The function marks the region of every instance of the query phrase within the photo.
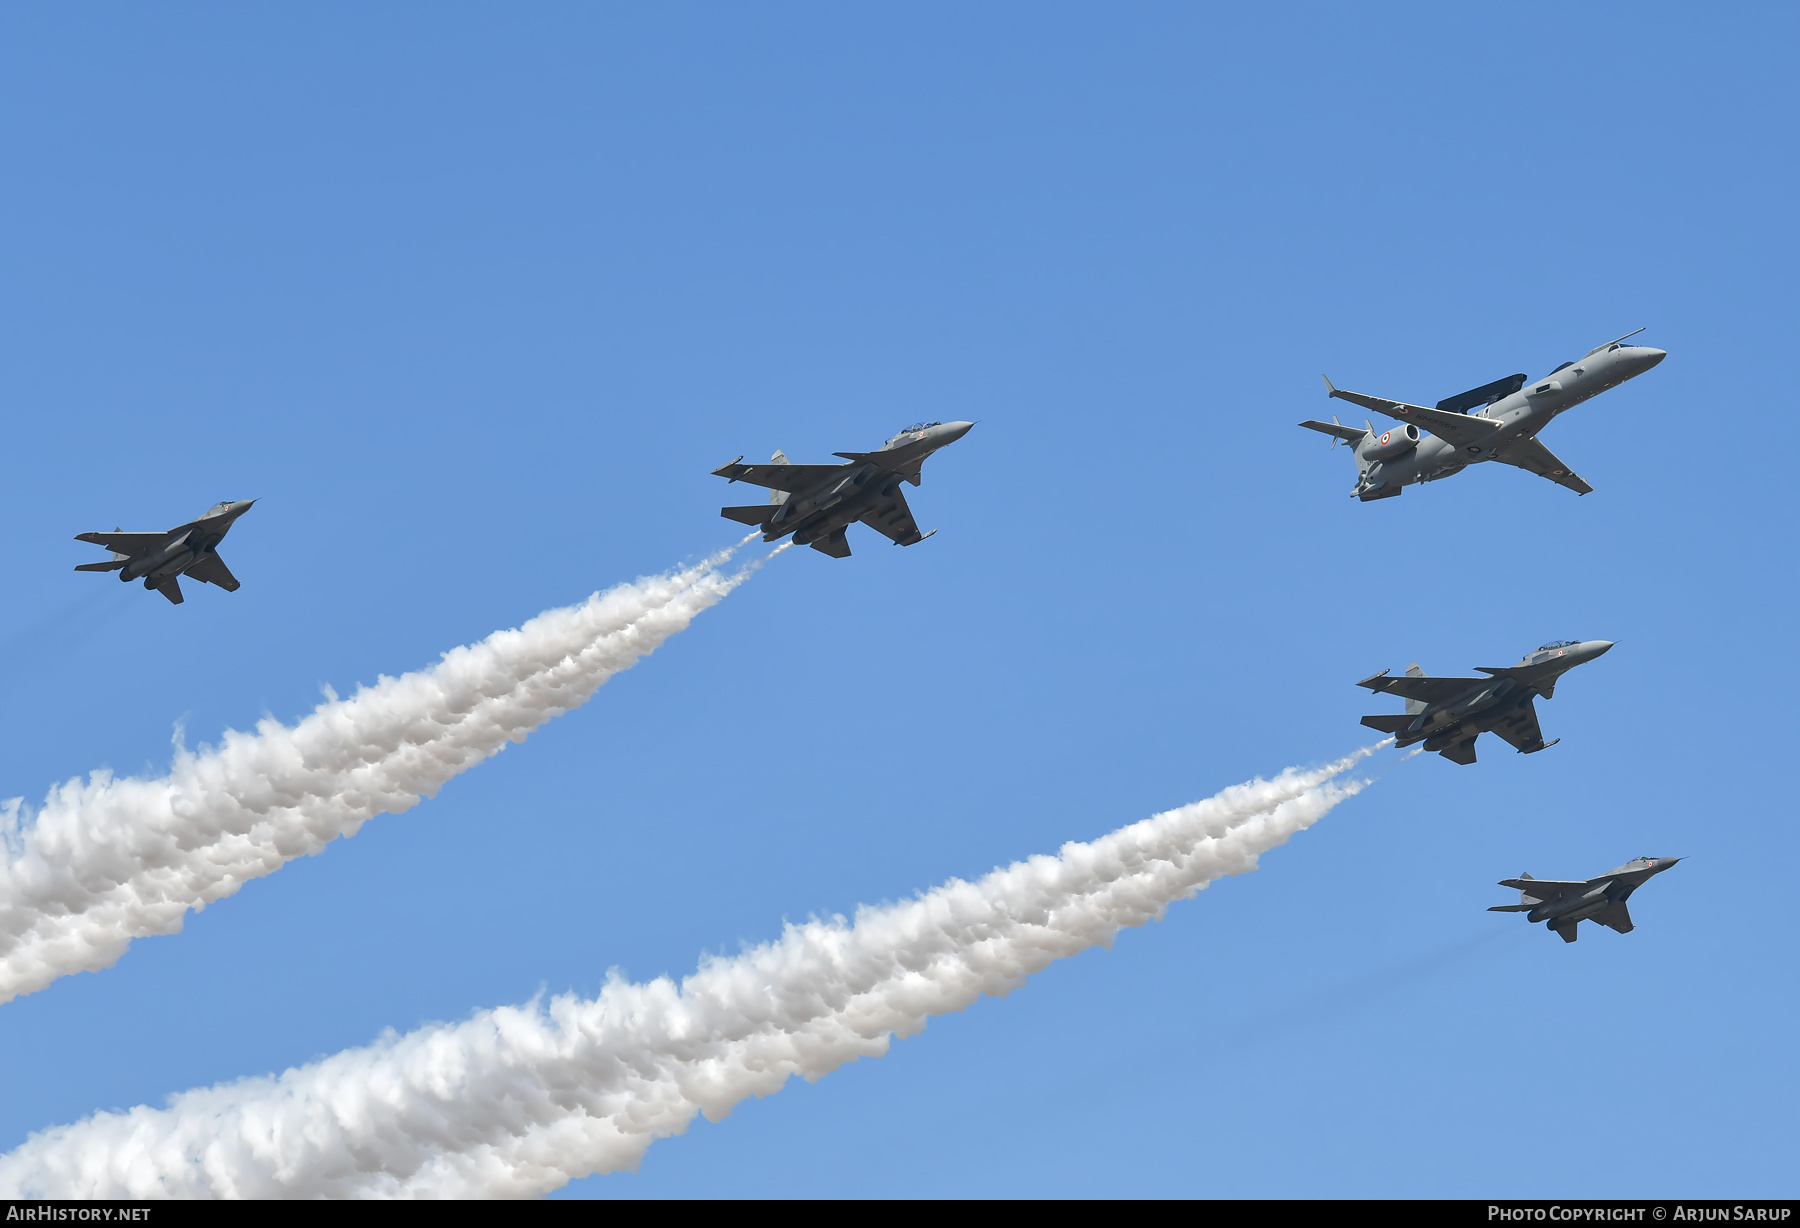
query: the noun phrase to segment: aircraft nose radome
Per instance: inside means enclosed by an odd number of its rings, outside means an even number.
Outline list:
[[[1592,657],[1597,657],[1605,653],[1615,646],[1615,641],[1588,641],[1582,646],[1587,656]]]
[[[1644,369],[1648,369],[1660,363],[1666,356],[1666,351],[1649,347],[1641,347],[1644,361]]]
[[[942,424],[942,430],[947,442],[953,442],[959,439],[969,431],[975,424],[971,421],[956,421]]]

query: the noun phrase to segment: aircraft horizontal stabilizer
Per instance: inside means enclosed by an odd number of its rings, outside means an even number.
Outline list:
[[[105,572],[117,570],[125,566],[129,559],[121,557],[105,562],[78,565],[73,569],[78,571]]]
[[[1387,715],[1369,715],[1361,718],[1361,725],[1387,734],[1397,734],[1403,731],[1414,719],[1413,715],[1404,713]]]
[[[1515,905],[1490,906],[1487,910],[1498,912],[1527,912],[1536,907],[1536,903],[1523,903]]]
[[[1340,423],[1327,423],[1316,420],[1307,420],[1298,424],[1299,426],[1333,436],[1353,445],[1361,441],[1368,433],[1365,429],[1346,426]]]
[[[835,558],[849,557],[852,553],[847,541],[845,527],[839,527],[835,531],[809,543],[813,549]]]
[[[721,509],[722,517],[748,525],[763,526],[775,512],[780,509],[781,504],[763,504],[758,505],[727,507]]]

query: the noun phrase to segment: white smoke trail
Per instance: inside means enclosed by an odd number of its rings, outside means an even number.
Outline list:
[[[541,1194],[590,1173],[634,1168],[652,1140],[684,1131],[697,1112],[718,1121],[746,1096],[775,1093],[792,1073],[814,1081],[855,1057],[884,1055],[892,1037],[916,1034],[931,1016],[962,1009],[984,994],[1003,996],[1052,961],[1110,941],[1122,927],[1141,925],[1220,877],[1256,869],[1258,855],[1310,825],[1368,782],[1344,775],[1369,749],[1325,767],[1251,782],[1084,843],[998,869],[977,882],[953,881],[910,901],[859,910],[855,922],[814,919],[736,957],[709,959],[679,986],[666,978],[635,985],[613,977],[594,1000],[568,995],[523,1007],[488,1010],[461,1024],[433,1026],[287,1072],[181,1094],[166,1108],[108,1112],[36,1135],[0,1161],[0,1197],[246,1197],[523,1196]]]
[[[236,892],[242,885],[359,828],[375,815],[405,811],[453,777],[525,737],[548,719],[582,705],[612,675],[630,667],[736,587],[760,562],[728,575],[719,569],[748,538],[692,567],[620,586],[446,653],[437,665],[328,700],[291,729],[269,717],[253,733],[227,732],[219,746],[193,754],[178,745],[171,773],[161,779],[116,778],[104,771],[54,787],[37,813],[22,824],[16,799],[0,819],[0,1002],[40,989],[61,975],[111,967],[136,937],[179,931],[188,912]]]

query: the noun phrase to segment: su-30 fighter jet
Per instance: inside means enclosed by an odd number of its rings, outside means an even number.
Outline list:
[[[1608,652],[1613,642],[1568,640],[1546,643],[1513,667],[1477,667],[1486,678],[1429,678],[1415,661],[1403,677],[1390,677],[1386,670],[1356,684],[1371,690],[1396,695],[1407,700],[1404,714],[1363,716],[1362,725],[1394,735],[1397,748],[1423,742],[1426,750],[1438,752],[1451,761],[1466,765],[1476,762],[1475,742],[1481,732],[1494,732],[1522,753],[1532,754],[1558,742],[1544,742],[1534,704],[1535,697],[1552,698],[1557,682],[1566,671]]]
[[[1578,922],[1589,919],[1623,934],[1634,928],[1626,903],[1631,894],[1651,877],[1674,866],[1681,858],[1640,857],[1597,878],[1581,881],[1538,880],[1525,873],[1517,879],[1501,880],[1500,885],[1521,890],[1521,904],[1490,907],[1489,912],[1525,912],[1530,923],[1544,922],[1567,943],[1576,942]]]
[[[142,578],[145,588],[160,591],[171,603],[180,604],[185,600],[177,580],[183,574],[234,592],[240,585],[215,550],[240,516],[249,510],[256,500],[219,502],[194,520],[163,532],[138,533],[122,532],[78,534],[76,540],[104,546],[113,552],[110,561],[78,565],[75,571],[120,571],[121,582]]]
[[[794,542],[840,559],[852,553],[845,536],[848,525],[859,520],[903,547],[918,543],[933,533],[920,533],[899,484],[920,485],[922,463],[934,452],[961,438],[974,426],[972,421],[918,423],[904,429],[873,453],[837,452],[849,462],[841,465],[794,465],[778,450],[769,465],[741,464],[742,457],[713,471],[714,475],[771,488],[768,504],[721,508],[723,517],[763,529],[763,541],[772,542],[792,532]]]
[[[1656,366],[1667,355],[1662,349],[1624,344],[1640,330],[1588,352],[1580,361],[1564,363],[1535,383],[1518,373],[1442,401],[1430,408],[1337,389],[1325,378],[1328,395],[1401,420],[1402,426],[1378,433],[1366,422],[1365,429],[1311,420],[1299,424],[1349,443],[1360,474],[1352,495],[1365,502],[1399,495],[1406,485],[1446,478],[1477,462],[1496,461],[1524,469],[1584,495],[1593,489],[1535,438],[1560,413]]]

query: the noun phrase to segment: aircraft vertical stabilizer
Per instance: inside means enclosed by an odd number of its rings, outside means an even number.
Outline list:
[[[1409,716],[1415,716],[1424,711],[1428,705],[1423,699],[1408,699],[1405,705],[1405,714]],[[1408,666],[1406,677],[1425,677],[1425,672],[1416,660]]]

